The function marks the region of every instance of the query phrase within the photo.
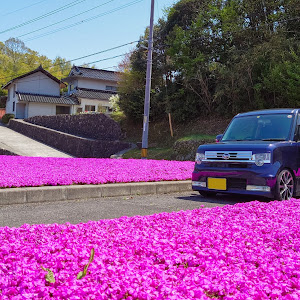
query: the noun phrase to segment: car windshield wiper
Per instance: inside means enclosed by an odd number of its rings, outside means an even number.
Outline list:
[[[284,141],[287,139],[279,138],[270,138],[266,139],[262,139],[262,141]]]

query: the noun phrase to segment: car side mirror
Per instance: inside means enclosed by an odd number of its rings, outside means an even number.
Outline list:
[[[216,140],[215,141],[216,143],[220,142],[223,137],[223,134],[220,134],[216,136]]]

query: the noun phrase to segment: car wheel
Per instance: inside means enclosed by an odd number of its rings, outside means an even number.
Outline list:
[[[199,191],[200,195],[204,197],[212,197],[216,196],[217,193],[216,192],[206,191]]]
[[[276,200],[288,200],[292,198],[294,194],[294,189],[295,185],[293,176],[289,170],[285,169],[278,174],[277,178],[275,194]]]

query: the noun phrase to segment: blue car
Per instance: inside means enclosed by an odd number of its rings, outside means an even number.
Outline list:
[[[300,113],[300,109],[271,109],[238,114],[232,120],[223,135],[217,136],[216,143],[201,145],[197,151],[195,161],[195,167],[192,176],[192,188],[204,196],[212,196],[218,193],[229,193],[261,196],[281,200],[287,200],[300,194]]]

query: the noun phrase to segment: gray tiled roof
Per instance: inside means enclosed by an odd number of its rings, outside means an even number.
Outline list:
[[[69,105],[78,104],[78,103],[77,99],[74,99],[70,97],[64,96],[56,96],[48,95],[36,94],[28,93],[16,92],[17,96],[18,94],[19,101],[30,102],[45,103],[62,104]]]
[[[119,79],[119,74],[118,72],[103,70],[99,69],[87,68],[83,67],[73,66],[70,72],[70,73],[66,79],[70,77],[88,78],[105,80],[117,82]]]
[[[91,89],[81,88],[77,88],[75,92],[71,95],[81,98],[84,98],[102,100],[109,100],[110,97],[117,94],[116,92],[110,91],[101,90]]]

